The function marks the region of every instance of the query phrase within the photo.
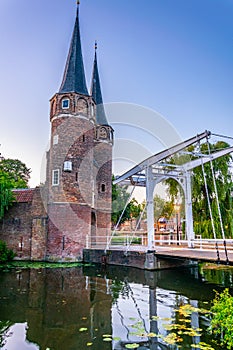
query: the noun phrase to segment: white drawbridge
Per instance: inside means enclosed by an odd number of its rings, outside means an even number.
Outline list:
[[[213,161],[213,160],[233,152],[233,147],[228,147],[213,153],[205,154],[198,154],[198,158],[180,165],[173,165],[165,163],[165,160],[170,157],[192,145],[198,143],[204,139],[209,140],[211,134],[208,130],[198,135],[178,144],[156,154],[148,158],[125,173],[117,178],[113,183],[116,184],[139,186],[146,187],[147,219],[147,234],[148,250],[153,249],[154,247],[154,206],[153,195],[155,187],[157,184],[169,178],[172,178],[180,184],[184,192],[185,204],[185,218],[186,222],[185,229],[189,247],[192,247],[192,243],[194,239],[192,203],[192,195],[191,184],[192,170],[197,167]]]

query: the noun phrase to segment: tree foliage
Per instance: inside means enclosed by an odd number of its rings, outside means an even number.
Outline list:
[[[155,222],[157,222],[159,218],[164,217],[169,220],[174,213],[174,202],[171,200],[167,200],[163,198],[157,194],[155,194],[154,199],[154,218]],[[142,205],[143,209],[146,205],[146,201],[143,201]],[[146,217],[146,214],[143,216]]]
[[[213,306],[211,307],[212,317],[211,321],[210,330],[213,335],[217,337],[217,340],[220,345],[221,346],[226,349],[233,349],[233,297],[229,294],[229,290],[227,288],[221,293],[216,292],[215,298],[213,301]]]
[[[2,159],[0,162],[0,218],[4,217],[4,213],[12,203],[14,199],[13,192],[12,194],[12,189],[17,188],[24,188],[28,187],[28,182],[30,175],[31,169],[27,168],[25,164],[20,161],[16,159]]]
[[[7,262],[12,261],[15,255],[13,251],[7,248],[6,243],[2,241],[0,241],[0,263],[4,263]]]
[[[11,181],[13,188],[27,188],[28,186],[28,182],[30,178],[30,175],[31,171],[24,163],[17,159],[2,159],[0,162],[0,170],[4,173],[8,174],[8,179]]]
[[[0,170],[0,220],[3,216],[6,209],[7,210],[9,206],[12,202],[14,198],[12,192],[12,184],[8,175],[8,174]]]
[[[122,216],[122,218],[121,215],[126,204],[129,199],[130,195],[127,191],[127,186],[121,186],[113,184],[112,187],[112,222],[115,226],[116,225],[120,218],[121,216],[120,224],[125,222],[127,220],[131,220],[129,219],[136,218],[136,219],[139,217],[142,210],[141,206],[134,197],[129,203],[128,203]],[[114,181],[114,176],[113,179]]]
[[[202,166],[193,169],[192,184],[192,200],[193,208],[194,228],[195,234],[201,234],[203,238],[213,238],[213,233],[210,216],[210,212],[208,207],[207,194],[208,193],[210,200],[217,238],[221,238],[221,230],[215,190],[210,162],[204,165],[204,170],[206,175],[207,187],[207,193],[206,191],[203,173]],[[229,167],[232,161],[232,157],[228,154],[217,159],[212,162],[220,206],[221,215],[223,222],[224,229],[226,237],[232,237],[233,233],[232,200],[232,192],[233,188],[232,175],[229,170]],[[178,197],[183,197],[183,193],[181,188],[175,180],[170,179],[166,181],[168,187],[168,191],[172,200]],[[209,145],[211,152],[223,149],[230,146],[226,142],[221,141]],[[187,155],[176,157],[171,158],[171,164],[179,164],[187,160]],[[201,153],[208,154],[208,144],[202,144],[200,149]],[[195,146],[191,146],[187,149],[192,152],[199,151]],[[189,156],[189,160],[193,160],[195,156]]]

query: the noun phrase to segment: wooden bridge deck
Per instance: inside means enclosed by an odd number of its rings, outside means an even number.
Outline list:
[[[233,251],[231,250],[227,250],[227,257],[224,249],[219,249],[219,261],[218,259],[217,252],[215,248],[208,249],[204,248],[200,249],[196,248],[178,247],[174,248],[160,247],[156,249],[155,250],[157,256],[170,257],[175,257],[183,259],[189,259],[198,261],[211,262],[217,262],[224,263],[229,262],[229,264],[233,265]]]

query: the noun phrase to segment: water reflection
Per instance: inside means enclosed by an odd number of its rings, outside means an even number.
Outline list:
[[[201,269],[201,275],[197,268],[182,270],[167,270],[155,272],[150,272],[132,269],[113,267],[105,269],[93,267],[51,269],[30,269],[19,271],[0,272],[0,348],[4,350],[32,350],[36,349],[45,350],[65,350],[83,349],[106,350],[113,349],[120,350],[125,349],[127,344],[138,343],[138,350],[145,349],[157,350],[170,349],[176,349],[176,346],[166,344],[158,334],[165,337],[169,332],[168,328],[171,323],[178,324],[183,322],[181,316],[175,310],[183,305],[189,304],[193,307],[208,308],[208,303],[214,296],[214,290],[220,290],[224,286],[232,286],[232,270]],[[208,318],[193,309],[190,318],[190,327],[205,329],[208,325]],[[191,344],[197,344],[200,340],[200,335],[194,334],[185,338],[181,349],[192,349]],[[207,336],[202,336],[201,341],[210,341]]]

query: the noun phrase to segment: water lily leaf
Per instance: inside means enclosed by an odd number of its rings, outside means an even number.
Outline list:
[[[152,316],[151,319],[154,320],[159,320],[161,318],[158,316]]]
[[[130,332],[129,334],[133,336],[142,337],[148,337],[146,336],[148,335],[143,332],[139,333],[141,332]]]
[[[166,317],[162,318],[160,318],[164,321],[172,321],[172,318]]]
[[[104,338],[103,337],[103,341],[107,342],[111,342],[112,340],[112,338],[106,338],[108,337]]]
[[[178,342],[182,342],[184,340],[175,333],[171,333],[169,334],[165,337],[163,337],[163,339],[166,343],[170,345],[174,345]]]
[[[140,345],[136,343],[131,343],[133,344],[127,344],[126,343],[125,348],[130,349],[135,349],[139,347]]]
[[[147,334],[147,336],[152,338],[153,337],[158,337],[158,334],[151,332]]]
[[[192,344],[191,346],[192,348],[196,348],[200,350],[214,350],[214,348],[213,348],[209,345],[203,342],[201,342],[197,344]]]
[[[122,339],[119,337],[113,337],[113,340],[116,341],[120,341]]]
[[[84,332],[88,330],[88,328],[84,327],[83,327],[79,329],[80,332]]]

